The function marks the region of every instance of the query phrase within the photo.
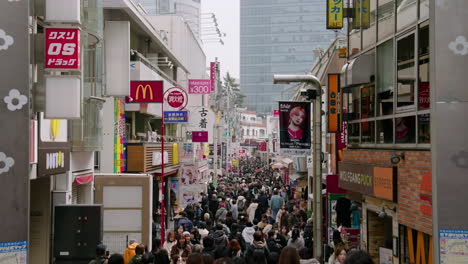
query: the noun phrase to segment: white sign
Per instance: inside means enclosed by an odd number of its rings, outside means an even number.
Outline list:
[[[192,131],[208,131],[208,143],[213,143],[213,130],[215,126],[216,115],[210,108],[206,107],[202,107],[188,107],[190,113],[190,117],[187,128],[187,131],[191,132]]]
[[[309,169],[313,169],[313,157],[314,156],[310,155],[308,156],[307,157],[307,168]]]
[[[392,264],[393,262],[393,253],[392,249],[389,249],[381,247],[379,249],[379,264]]]
[[[162,156],[161,152],[152,152],[152,166],[155,166],[162,165]],[[170,163],[169,162],[169,156],[168,152],[164,151],[164,164]]]
[[[47,153],[46,156],[46,169],[53,169],[64,168],[65,166],[65,156],[63,152],[59,151],[60,152],[51,153]]]

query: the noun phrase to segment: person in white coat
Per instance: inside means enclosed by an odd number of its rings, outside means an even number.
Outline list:
[[[257,199],[254,199],[252,203],[249,206],[246,211],[247,214],[249,218],[248,221],[253,222],[255,218],[255,211],[257,210],[258,206],[258,204]]]

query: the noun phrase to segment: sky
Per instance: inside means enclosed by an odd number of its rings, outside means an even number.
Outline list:
[[[217,57],[220,62],[222,77],[228,72],[237,79],[239,79],[240,73],[240,0],[202,0],[202,14],[207,13],[215,13],[218,22],[219,28],[222,33],[226,33],[226,37],[224,37],[224,46],[219,43],[206,43],[204,46],[205,53],[207,57],[207,65]],[[203,24],[205,19],[201,20]],[[202,24],[202,32],[204,25]],[[206,15],[201,16],[206,18]]]

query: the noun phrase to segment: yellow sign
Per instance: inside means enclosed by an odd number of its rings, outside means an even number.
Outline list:
[[[175,165],[179,164],[179,158],[178,149],[178,145],[179,144],[175,143],[173,145],[173,165]]]
[[[146,93],[149,88],[150,98],[152,101],[153,99],[153,93],[152,89],[150,85],[147,85],[143,87],[143,85],[139,85],[137,88],[136,93],[136,100],[139,100],[140,90],[141,88],[143,92],[143,99],[146,99]]]
[[[339,29],[343,28],[343,0],[327,0],[327,29]]]
[[[355,0],[354,3],[354,7],[355,13],[354,11],[355,16],[354,19],[353,28],[357,28],[355,29],[361,28],[365,29],[369,28],[370,24],[370,0]]]
[[[55,119],[54,119],[50,121],[51,126],[50,131],[52,140],[55,141],[59,136],[61,125],[61,120]]]

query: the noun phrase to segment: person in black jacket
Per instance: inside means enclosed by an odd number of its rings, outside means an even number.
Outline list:
[[[214,242],[213,238],[209,235],[203,239],[203,248],[204,246],[202,253],[207,254],[214,258],[214,250],[215,250],[214,246]]]
[[[276,239],[276,232],[272,230],[268,232],[267,246],[270,252],[275,252],[279,254],[281,253],[281,245],[278,244],[275,239]]]

